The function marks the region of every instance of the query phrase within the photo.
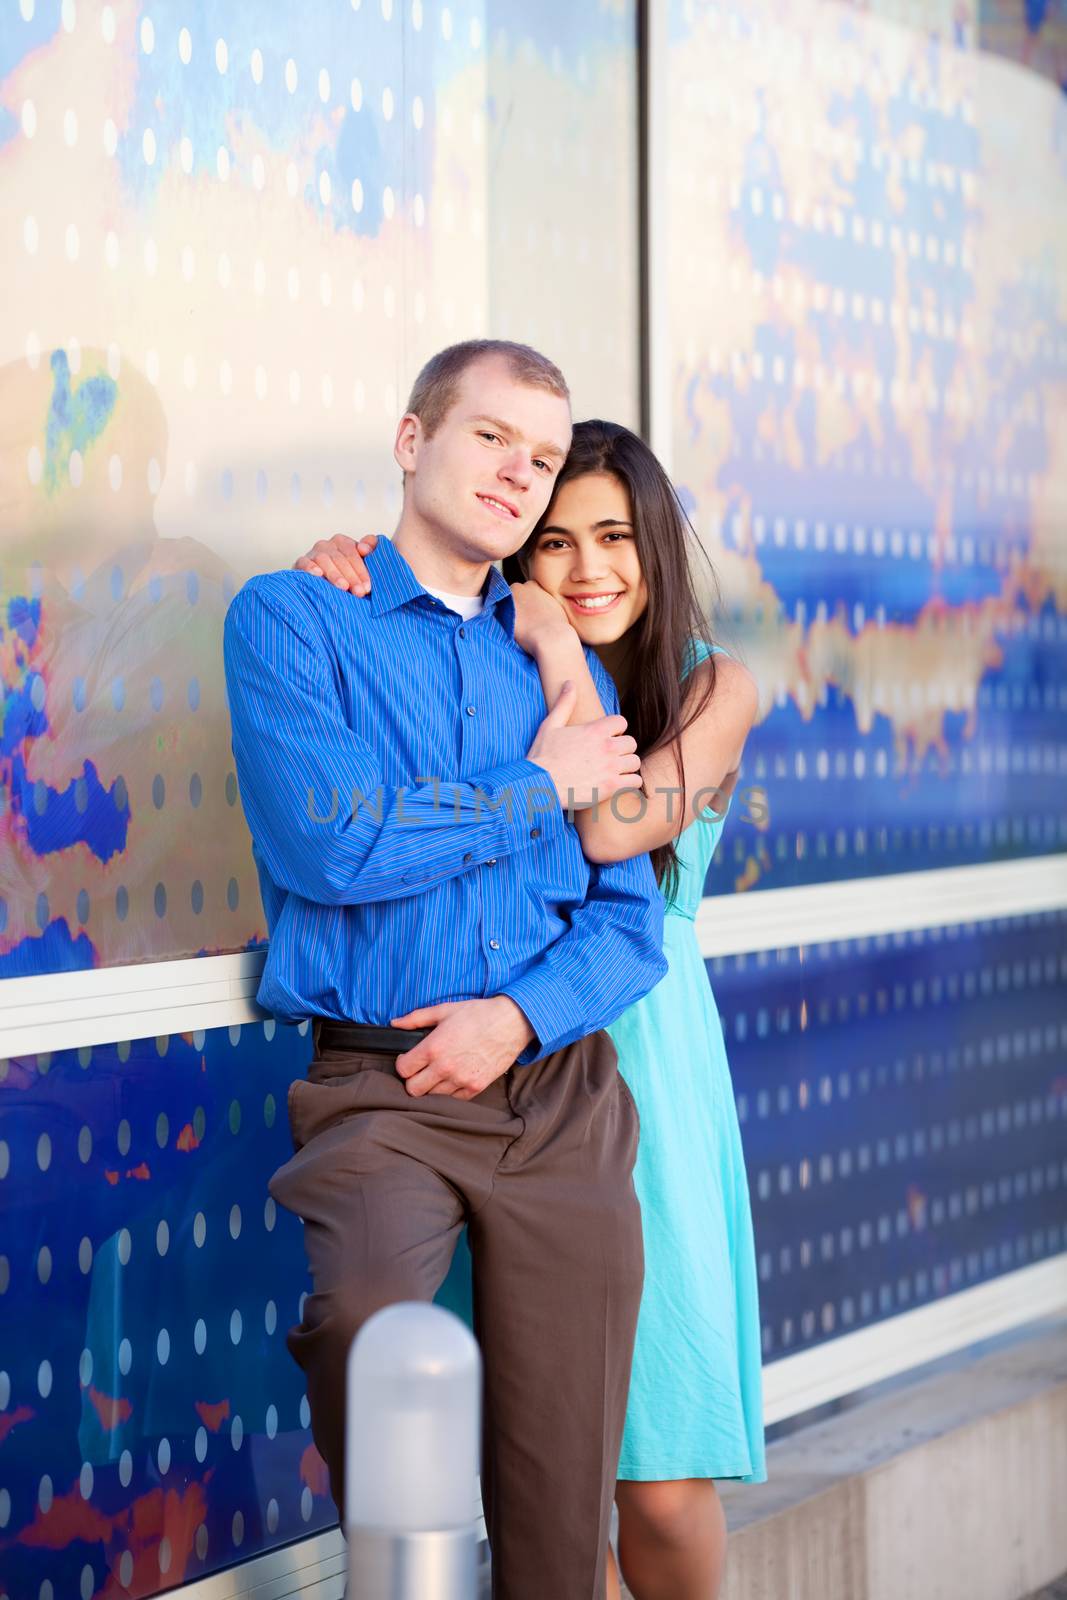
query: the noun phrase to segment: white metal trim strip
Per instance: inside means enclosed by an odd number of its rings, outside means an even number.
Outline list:
[[[705,897],[695,921],[700,947],[706,958],[846,940],[936,926],[948,926],[1067,908],[1067,853],[1020,861],[936,870],[761,892]],[[254,1002],[266,953],[259,951],[0,980],[0,1058],[264,1021],[266,1015]]]

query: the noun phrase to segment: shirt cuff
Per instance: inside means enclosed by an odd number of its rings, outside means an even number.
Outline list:
[[[513,851],[527,848],[531,843],[551,841],[561,834],[565,826],[565,816],[553,783],[546,770],[527,759],[520,759],[493,769],[491,773],[472,780],[476,789],[502,821],[503,837],[499,848]]]
[[[566,980],[549,970],[542,959],[500,991],[514,1001],[523,1012],[535,1033],[535,1037],[516,1059],[516,1065],[525,1066],[569,1042],[578,1035],[568,1025],[570,1019],[579,1014],[577,1002]]]

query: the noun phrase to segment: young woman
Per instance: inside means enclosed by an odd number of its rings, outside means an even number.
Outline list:
[[[577,424],[550,506],[524,548],[503,567],[516,599],[516,640],[537,661],[549,705],[569,678],[579,689],[572,722],[590,721],[604,712],[582,649],[591,645],[617,684],[622,713],[642,755],[643,790],[619,794],[612,805],[577,813],[576,821],[588,859],[606,863],[649,852],[667,902],[664,945],[670,968],[660,983],[610,1028],[622,1072],[638,1106],[642,1126],[634,1180],[644,1216],[645,1279],[617,1488],[619,1565],[635,1600],[712,1600],[719,1590],[725,1555],[725,1523],[714,1479],[765,1479],[757,1283],[747,1180],[721,1026],[693,925],[759,697],[749,672],[708,640],[687,557],[692,532],[665,472],[643,441],[622,426],[593,420]],[[322,540],[295,565],[360,594],[369,591],[373,571],[361,560],[376,541]],[[619,1596],[618,1577],[612,1563],[608,1597]]]

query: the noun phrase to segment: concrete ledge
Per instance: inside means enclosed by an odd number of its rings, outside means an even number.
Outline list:
[[[770,1446],[768,1483],[764,1486],[723,1485],[722,1493],[732,1538],[722,1600],[1022,1600],[1067,1570],[1067,1322],[1036,1324],[1032,1334],[1006,1349],[955,1364],[953,1369],[872,1397]]]

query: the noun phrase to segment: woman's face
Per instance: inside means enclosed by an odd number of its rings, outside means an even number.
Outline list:
[[[590,473],[566,482],[557,493],[534,543],[527,567],[528,576],[560,600],[583,643],[596,647],[609,644],[627,632],[645,611],[649,599],[638,556],[629,490],[612,474]]]

